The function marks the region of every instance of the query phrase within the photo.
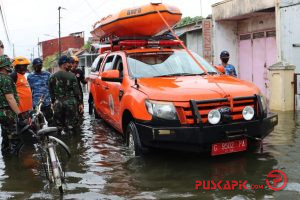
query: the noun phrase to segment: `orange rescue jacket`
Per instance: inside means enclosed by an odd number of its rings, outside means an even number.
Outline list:
[[[19,98],[19,108],[21,112],[23,112],[28,111],[33,109],[32,98],[32,94],[29,83],[28,82],[25,76],[21,74],[17,73],[16,87]]]

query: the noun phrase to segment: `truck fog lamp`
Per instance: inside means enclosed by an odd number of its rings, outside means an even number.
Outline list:
[[[254,115],[254,110],[251,106],[247,106],[243,109],[242,114],[244,119],[248,121],[252,119],[253,119]]]
[[[210,124],[216,124],[220,122],[221,118],[221,113],[217,110],[213,109],[215,110],[211,110],[208,114],[208,120]]]

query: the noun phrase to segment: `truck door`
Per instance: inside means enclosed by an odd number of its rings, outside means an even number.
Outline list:
[[[115,127],[116,128],[121,131],[122,127],[121,126],[121,102],[124,92],[122,83],[116,82],[107,82],[107,83],[109,90],[108,95],[109,103],[108,101],[109,110],[109,114],[110,120]],[[120,73],[120,78],[123,78],[124,74],[124,68],[123,64],[125,59],[125,55],[124,57],[120,54],[116,54],[113,65],[113,69],[119,71]]]
[[[99,111],[104,119],[108,121],[109,121],[110,118],[109,117],[110,110],[109,105],[109,91],[108,82],[104,81],[101,80],[101,73],[105,71],[113,69],[113,64],[115,56],[110,54],[111,55],[108,55],[104,61],[100,75],[97,80],[97,94],[100,94],[98,95],[97,96],[97,101],[99,105]]]
[[[88,86],[89,90],[89,94],[91,94],[94,100],[95,106],[96,108],[97,106],[97,95],[99,95],[96,88],[97,86],[97,80],[99,76],[99,72],[100,70],[101,64],[105,56],[106,55],[101,55],[96,58],[91,67],[91,72],[89,76],[89,81]]]

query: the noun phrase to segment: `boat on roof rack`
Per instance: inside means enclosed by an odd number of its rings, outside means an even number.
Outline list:
[[[180,21],[182,14],[180,10],[176,7],[159,3],[155,4],[151,3],[151,4],[133,8],[124,9],[119,12],[113,15],[108,16],[95,23],[93,27],[93,31],[91,33],[94,37],[98,37],[102,39],[109,37],[115,37],[119,38],[126,37],[151,37],[156,35],[168,29],[167,28],[164,21],[161,19],[160,14],[161,14],[169,25],[172,26],[176,25]]]

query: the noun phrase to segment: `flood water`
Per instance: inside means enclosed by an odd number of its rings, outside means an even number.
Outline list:
[[[72,156],[67,165],[65,192],[63,199],[300,199],[300,125],[300,114],[294,121],[292,113],[279,113],[279,124],[273,133],[264,140],[264,153],[247,152],[217,157],[209,157],[201,155],[156,152],[144,157],[133,157],[124,146],[122,139],[113,129],[100,120],[96,120],[86,113],[80,134],[62,138],[71,148]],[[45,178],[38,175],[35,170],[24,166],[18,159],[4,159],[0,154],[0,199],[59,199],[58,191],[49,186]],[[248,180],[248,184],[262,184],[265,188],[258,190],[238,190],[228,191],[223,190],[207,191],[201,189],[195,190],[195,180]],[[284,190],[275,192],[266,187],[266,176],[272,169],[279,169],[287,174],[288,183]]]

